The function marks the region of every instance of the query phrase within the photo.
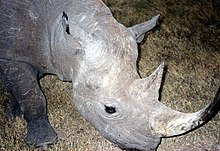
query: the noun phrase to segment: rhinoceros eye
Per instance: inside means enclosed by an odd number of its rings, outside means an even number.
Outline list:
[[[112,114],[116,112],[116,107],[110,106],[106,106],[105,104],[105,111],[110,114]]]

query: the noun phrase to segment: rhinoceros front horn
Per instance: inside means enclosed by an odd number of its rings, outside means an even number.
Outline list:
[[[154,132],[164,137],[179,135],[187,132],[198,127],[203,124],[207,122],[219,112],[220,108],[220,86],[212,102],[204,108],[197,112],[193,113],[184,113],[173,110],[169,108],[162,103],[158,101],[159,95],[159,91],[162,79],[163,67],[164,67],[163,62],[149,77],[142,79],[138,79],[133,82],[129,91],[130,96],[134,99],[141,100],[143,105],[150,114],[149,117],[149,123]]]

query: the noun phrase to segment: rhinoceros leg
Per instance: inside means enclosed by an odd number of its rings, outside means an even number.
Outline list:
[[[38,75],[38,71],[34,69],[31,65],[25,63],[19,62],[0,60],[0,74],[1,78],[0,79],[5,86],[12,95],[11,106],[12,115],[15,116],[21,112],[24,116],[24,118],[27,122],[27,135],[25,139],[26,142],[32,144],[36,145],[37,147],[42,146],[49,144],[55,143],[57,140],[57,135],[52,127],[49,122],[47,117],[46,110],[46,100],[44,95],[41,90],[37,79]]]

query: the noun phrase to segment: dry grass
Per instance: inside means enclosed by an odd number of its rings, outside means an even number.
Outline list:
[[[220,83],[220,41],[219,18],[212,8],[211,2],[203,0],[197,1],[184,0],[182,1],[169,0],[165,1],[153,0],[135,0],[131,1],[123,0],[105,0],[117,19],[126,26],[130,26],[144,21],[159,13],[162,15],[159,26],[153,31],[148,34],[147,41],[140,44],[140,55],[138,65],[140,75],[144,77],[148,75],[163,61],[166,63],[167,67],[165,74],[165,79],[161,95],[161,101],[176,110],[187,112],[197,111],[211,101]],[[52,125],[60,136],[59,142],[47,150],[65,151],[69,150],[86,151],[105,151],[118,150],[114,145],[105,139],[86,121],[80,115],[75,109],[71,100],[71,84],[60,82],[55,76],[48,76],[41,80],[42,87],[48,99],[48,113],[50,121]],[[220,143],[220,116],[219,114],[207,124],[200,128],[188,134],[178,137],[164,139],[158,149],[158,151],[202,151],[206,150],[211,151],[220,150],[220,146],[215,145]],[[33,147],[26,146],[23,141],[26,131],[25,127],[26,123],[20,118],[10,121],[4,120],[5,112],[9,99],[9,95],[1,86],[0,91],[0,150],[34,150]]]

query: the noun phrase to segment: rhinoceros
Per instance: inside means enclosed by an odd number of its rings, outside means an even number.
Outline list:
[[[55,143],[57,140],[57,134],[48,121],[46,107],[46,99],[40,88],[38,80],[47,74],[52,74],[56,75],[63,81],[72,82],[73,101],[78,111],[105,137],[123,149],[151,150],[155,150],[160,142],[162,137],[173,136],[185,133],[205,123],[219,111],[220,105],[220,88],[217,92],[213,101],[203,109],[194,113],[182,113],[171,109],[158,101],[160,87],[163,75],[164,62],[148,77],[142,79],[137,72],[136,62],[138,55],[138,45],[143,39],[145,34],[150,30],[156,26],[159,15],[154,16],[149,21],[127,28],[116,20],[113,16],[109,8],[100,0],[0,0],[0,80],[11,94],[10,108],[8,112],[11,117],[22,115],[27,123],[27,134],[25,138],[25,142],[33,144],[37,147]]]

